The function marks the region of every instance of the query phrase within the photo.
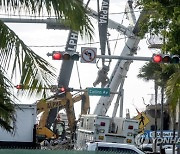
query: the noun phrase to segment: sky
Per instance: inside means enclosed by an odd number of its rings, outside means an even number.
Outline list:
[[[60,68],[61,64],[61,61],[53,61],[51,57],[47,57],[47,52],[58,51],[64,51],[69,31],[67,30],[50,30],[46,29],[46,25],[44,24],[10,23],[6,23],[24,42],[27,45],[35,52],[44,58],[49,62],[55,67],[57,68],[57,75],[58,77]],[[128,110],[129,108],[131,117],[137,115],[136,108],[140,111],[143,111],[146,107],[143,102],[143,97],[146,104],[148,104],[151,96],[154,92],[153,82],[145,82],[141,79],[136,78],[139,72],[139,69],[146,63],[142,61],[134,61],[130,66],[124,85],[124,101],[123,116],[125,116],[127,108]],[[80,76],[81,86],[84,90],[87,87],[93,87],[93,83],[96,79],[98,68],[97,70],[96,64],[88,63],[77,62]],[[128,26],[128,21],[122,12],[124,12],[125,8],[126,0],[111,0],[110,3],[110,14],[109,18],[114,20],[119,23],[121,23],[125,26]],[[111,41],[110,43],[111,53],[119,56],[125,44],[126,40],[124,35],[120,35],[116,30],[109,30],[110,35],[109,39],[113,39],[122,38],[117,41]],[[148,48],[147,38],[144,38],[139,44],[136,56],[150,57],[154,52],[153,50]],[[80,88],[76,63],[74,65],[70,83],[69,86],[76,89]],[[99,47],[100,49],[99,43],[96,43],[89,45],[87,40],[82,40],[79,36],[78,43],[83,45],[77,45],[77,51],[81,53],[81,47],[93,47],[97,48],[98,55],[100,52]],[[91,105],[90,113],[93,113],[95,107],[100,97],[101,96],[90,96],[90,107]],[[90,42],[99,42],[99,38],[97,28],[97,21],[93,19],[93,21],[95,28],[95,32],[94,41]],[[21,103],[28,104],[34,103],[38,98],[29,99],[21,98],[20,97]],[[76,118],[80,113],[80,102],[75,104]],[[114,105],[113,103],[116,101],[115,97],[111,105],[107,114],[111,116]],[[97,7],[96,4],[96,0],[91,0],[89,6],[93,9]],[[108,75],[110,77],[112,71],[117,60],[113,60],[111,64],[110,71]],[[17,81],[14,81],[14,84],[17,85]],[[46,47],[48,46],[55,46],[53,47]],[[137,11],[137,17],[139,15]],[[100,88],[100,85],[96,86]],[[118,13],[120,14],[113,14]],[[33,47],[38,46],[40,47]]]

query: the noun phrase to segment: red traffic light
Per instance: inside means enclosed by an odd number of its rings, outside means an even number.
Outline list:
[[[60,87],[59,90],[61,93],[64,92],[66,92],[66,89],[64,87]]]
[[[179,56],[177,55],[172,55],[164,54],[166,55],[160,54],[154,54],[152,58],[153,62],[158,63],[165,63],[178,64],[180,61]]]
[[[58,88],[59,92],[61,93],[65,92],[63,93],[68,92],[73,92],[74,89],[72,88],[66,87],[68,88],[66,88],[62,86],[63,87]]]
[[[54,51],[52,54],[52,59],[55,60],[61,60],[62,58],[62,53],[57,51],[58,52]]]
[[[23,89],[24,88],[23,85],[18,85],[14,86],[16,89]]]
[[[162,56],[159,54],[155,55],[153,55],[153,62],[158,63],[162,62]]]
[[[75,52],[71,53],[67,52],[55,51],[52,52],[54,53],[49,53],[46,55],[51,56],[52,56],[52,59],[55,60],[73,60],[78,61],[80,56],[79,57],[79,53]]]

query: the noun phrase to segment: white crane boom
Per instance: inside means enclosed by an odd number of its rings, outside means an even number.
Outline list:
[[[129,69],[129,67],[132,61],[126,60],[118,60],[116,65],[110,78],[109,83],[107,86],[108,87],[112,90],[110,91],[117,91],[118,87],[123,83],[124,78],[126,78],[127,73]],[[101,97],[95,109],[94,114],[101,115],[105,115],[107,112],[109,108],[114,97],[114,94],[111,94],[110,97]],[[140,38],[136,36],[135,36],[128,39],[124,48],[121,54],[121,56],[129,56],[130,54],[132,57],[137,49],[138,43],[139,45]]]
[[[127,9],[129,13],[127,14],[131,24],[130,29],[126,28],[121,25],[121,31],[123,32],[127,32],[125,33],[128,37],[128,39],[126,43],[120,56],[134,56],[134,55],[136,52],[138,45],[140,41],[140,36],[139,38],[136,34],[138,33],[139,18],[137,23],[133,10],[132,5],[132,1],[128,1],[127,5],[126,6],[126,11]],[[118,90],[118,87],[122,87],[120,88],[122,89],[129,67],[132,62],[133,61],[127,60],[118,60],[111,75],[109,82],[106,86],[106,87],[110,88],[110,90],[115,92],[116,91]],[[106,97],[102,96],[99,101],[94,111],[94,114],[99,115],[105,116],[113,100],[115,94],[111,94],[110,97]],[[110,23],[115,26],[118,31],[119,29],[117,26],[118,24],[113,21],[112,22],[109,18],[109,25]],[[114,117],[117,111],[117,109],[114,109],[112,116]],[[119,106],[116,103],[115,107]]]

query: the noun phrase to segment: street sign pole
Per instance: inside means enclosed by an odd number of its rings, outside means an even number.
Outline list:
[[[153,61],[153,56],[151,57],[143,57],[135,56],[131,55],[133,56],[126,55],[128,56],[124,56],[108,55],[99,55],[95,54],[97,53],[97,48],[89,47],[82,47],[81,50],[81,54],[79,54],[79,57],[81,57],[81,63],[94,63],[96,62],[96,58],[107,59],[111,59],[126,60],[131,60],[146,61]]]

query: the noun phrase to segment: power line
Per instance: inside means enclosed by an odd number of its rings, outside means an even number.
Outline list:
[[[55,18],[58,16],[39,16],[27,15],[23,14],[25,15],[21,14],[23,15],[8,14],[1,14],[0,12],[0,16],[6,16],[19,17],[23,17],[36,18],[47,18],[51,17]],[[109,13],[109,15],[115,15],[119,14],[130,13],[130,10],[129,12],[125,11],[121,12],[117,12],[115,14],[115,12],[113,13]],[[139,10],[135,11],[133,12],[142,12]]]
[[[34,47],[32,48],[39,47],[64,47],[67,45],[51,45],[47,46],[43,45],[30,45],[27,47]],[[100,43],[98,40],[97,42],[87,43],[76,44],[82,46],[83,45],[96,44]],[[128,38],[129,37],[122,37],[124,38],[112,39],[108,41],[112,41],[110,42],[115,41],[116,41]]]
[[[3,16],[7,16],[22,17],[29,17],[33,18],[31,17],[36,18],[47,18],[52,17],[56,18],[58,16],[52,16],[48,15],[50,16],[38,15],[39,16],[31,15],[24,15],[26,14],[18,15],[13,14],[15,13],[11,14],[10,13],[6,14],[0,13],[0,17],[2,15]],[[130,11],[122,11],[124,12],[109,13],[109,15],[114,15],[118,14],[131,13]],[[171,4],[173,5],[163,6],[158,6],[163,8],[164,7],[168,8],[173,7],[177,7],[177,5]],[[141,12],[141,9],[139,9],[135,11],[134,9],[134,12]],[[152,12],[154,9],[151,9]],[[149,11],[151,10],[149,9],[148,9]]]

